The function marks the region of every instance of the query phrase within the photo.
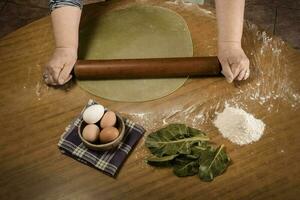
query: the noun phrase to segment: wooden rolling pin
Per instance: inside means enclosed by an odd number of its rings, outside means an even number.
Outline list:
[[[120,79],[141,78],[154,78],[177,77],[181,77],[210,76],[216,76],[221,74],[221,66],[219,62],[217,57],[184,57],[180,58],[164,58],[142,59],[128,59],[106,60],[78,60],[74,68],[75,76],[79,79]]]

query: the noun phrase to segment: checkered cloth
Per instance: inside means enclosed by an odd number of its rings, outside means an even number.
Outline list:
[[[117,173],[128,156],[130,152],[134,147],[135,145],[143,135],[146,129],[138,125],[127,119],[124,119],[126,128],[125,131],[125,136],[123,140],[118,147],[112,150],[102,151],[96,151],[86,148],[78,135],[78,126],[82,120],[82,114],[86,108],[97,103],[92,100],[90,100],[79,116],[71,123],[69,125],[61,137],[59,141],[58,146],[61,152],[83,163],[93,167],[109,175],[114,177]]]

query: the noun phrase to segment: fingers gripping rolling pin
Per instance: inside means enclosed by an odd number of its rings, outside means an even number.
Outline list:
[[[178,77],[183,77],[212,76],[216,76],[221,74],[221,67],[217,57],[185,57],[181,58],[164,58],[142,59],[128,59],[106,60],[78,60],[76,64],[74,69],[75,75],[78,79],[113,79],[124,78],[128,79],[133,78],[155,78]]]

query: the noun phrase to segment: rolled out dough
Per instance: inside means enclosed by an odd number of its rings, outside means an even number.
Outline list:
[[[79,59],[119,59],[142,58],[184,57],[188,57],[193,56],[193,49],[192,40],[187,25],[181,16],[170,10],[165,8],[155,6],[135,5],[124,9],[113,11],[90,21],[80,32]],[[171,79],[141,79],[119,80],[77,80],[80,87],[97,96],[110,100],[130,102],[136,102],[152,100],[160,98],[170,94],[183,85],[187,78],[175,78]]]

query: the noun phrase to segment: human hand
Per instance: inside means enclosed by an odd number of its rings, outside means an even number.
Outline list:
[[[245,54],[242,48],[241,47],[240,42],[220,42],[218,45],[218,58],[222,66],[222,73],[226,78],[226,80],[230,83],[235,79],[240,81],[245,80],[250,77],[249,61],[248,57]]]
[[[44,72],[43,75],[44,81],[49,85],[62,85],[69,81],[72,77],[70,74],[76,62],[77,58],[77,48],[67,47],[65,48],[56,48],[50,60],[45,66]]]

